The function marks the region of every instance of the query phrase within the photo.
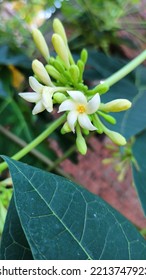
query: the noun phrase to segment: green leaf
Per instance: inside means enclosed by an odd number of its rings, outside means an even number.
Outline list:
[[[14,49],[13,51],[6,45],[1,45],[0,48],[0,65],[12,65],[10,64],[17,66],[19,66],[25,68],[30,68],[31,66],[31,62],[29,58],[25,55],[22,53],[20,53],[20,49],[18,54],[18,50],[14,52]]]
[[[40,170],[17,161],[12,160],[8,157],[4,157],[8,164],[12,177],[14,188],[15,203],[19,218],[33,255],[34,259],[55,259],[59,260],[68,259],[117,259],[146,259],[146,242],[129,221],[120,214],[100,198],[74,183],[66,179]]]
[[[4,229],[3,234],[1,245],[0,255],[0,259],[7,260],[16,260],[14,259],[20,260],[24,260],[33,259],[32,256],[29,246],[21,226],[19,218],[15,206],[13,197],[12,197],[7,216]]]
[[[145,107],[146,101],[146,90],[141,90],[135,97],[133,100],[131,109],[125,112],[121,125],[121,133],[128,139],[141,131],[145,128],[146,128],[146,111]]]
[[[136,136],[135,142],[133,146],[133,155],[135,159],[137,164],[133,163],[132,166],[134,182],[136,187],[141,204],[145,214],[146,216],[146,130]]]

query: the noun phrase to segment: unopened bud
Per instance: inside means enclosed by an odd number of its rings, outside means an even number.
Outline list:
[[[71,132],[71,130],[67,122],[65,122],[61,130],[61,134],[65,134]]]
[[[84,65],[83,61],[79,59],[77,62],[77,66],[78,66],[80,72],[80,76],[79,78],[82,82],[82,78],[84,70]]]
[[[54,67],[61,73],[62,73],[66,70],[65,69],[61,62],[57,60],[56,59],[53,63]]]
[[[35,28],[32,32],[33,39],[36,45],[36,46],[42,55],[46,60],[47,62],[50,56],[48,47],[44,37],[40,30],[36,29]]]
[[[95,127],[97,127],[97,132],[100,134],[104,133],[103,132],[103,128],[102,124],[100,120],[96,114],[95,113],[92,117],[92,120]]]
[[[77,65],[71,65],[69,69],[69,70],[71,77],[72,81],[76,83],[77,83],[79,79],[80,73],[79,69]]]
[[[127,143],[125,138],[119,133],[114,131],[112,131],[108,129],[105,131],[105,132],[112,141],[116,144],[120,146],[123,146],[127,144],[125,143]]]
[[[83,136],[82,135],[78,135],[80,136],[77,136],[76,141],[77,148],[79,152],[83,155],[85,155],[87,151],[87,147],[86,142]]]
[[[88,57],[88,53],[86,49],[83,49],[81,52],[81,60],[82,60],[84,64],[86,64]]]
[[[82,128],[82,130],[83,134],[87,136],[88,134],[89,136],[89,130]]]
[[[50,65],[54,65],[55,58],[54,57],[50,57],[48,63]]]
[[[100,110],[107,112],[118,112],[126,110],[130,108],[132,104],[129,100],[125,99],[118,99],[114,100],[105,104],[102,104],[101,102],[100,106]]]
[[[76,86],[77,89],[83,92],[86,92],[88,90],[88,86],[87,86],[82,83],[78,83]]]
[[[56,68],[51,65],[46,65],[46,67],[45,67],[50,76],[57,80],[58,80],[63,83],[66,83],[66,79],[62,76],[61,75],[56,69]]]
[[[53,28],[55,33],[61,36],[61,37],[66,45],[67,45],[67,40],[66,33],[64,27],[61,22],[58,18],[55,18],[53,22]]]
[[[116,125],[116,119],[114,117],[100,111],[98,111],[98,114],[102,116],[105,120],[114,125],[115,123]]]
[[[101,83],[91,90],[89,90],[89,94],[92,94],[93,95],[97,93],[97,91],[100,95],[106,93],[109,89],[109,87],[107,83],[105,82],[101,82]]]
[[[70,65],[69,60],[68,50],[61,36],[57,34],[53,34],[52,39],[52,43],[56,52],[62,60],[64,63],[67,69],[68,68],[69,68]]]
[[[35,74],[42,83],[48,86],[53,86],[53,83],[52,83],[50,78],[44,66],[41,62],[36,59],[36,61],[35,59],[32,63],[32,68]]]
[[[55,94],[54,92],[53,98],[56,103],[60,104],[68,98],[65,96],[66,95],[60,92],[56,92]]]

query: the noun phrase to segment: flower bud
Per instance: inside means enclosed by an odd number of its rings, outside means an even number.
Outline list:
[[[89,130],[82,128],[82,130],[83,134],[87,136],[88,134],[89,136]]]
[[[52,83],[50,78],[44,66],[41,62],[36,59],[32,62],[32,68],[35,74],[42,83],[48,86],[53,86],[53,83]]]
[[[77,65],[71,65],[69,69],[69,70],[71,77],[72,81],[75,83],[77,83],[79,79],[79,75],[80,75],[79,69]]]
[[[100,95],[106,93],[109,89],[109,87],[107,83],[105,82],[101,82],[101,83],[91,90],[89,90],[89,94],[92,94],[93,95],[97,93],[97,91]]]
[[[67,69],[68,68],[69,68],[70,65],[69,60],[68,50],[61,36],[57,34],[53,34],[52,39],[52,43],[56,52],[62,60],[64,63]]]
[[[79,59],[77,62],[77,65],[79,69],[80,73],[80,77],[79,78],[81,82],[82,80],[82,78],[84,70],[84,65],[83,61]]]
[[[102,116],[105,120],[114,125],[115,123],[116,125],[116,119],[114,117],[100,111],[98,111],[98,114]]]
[[[103,127],[101,122],[96,114],[95,113],[92,117],[92,120],[95,127],[97,127],[97,132],[100,134],[104,133],[103,132]]]
[[[71,132],[71,130],[67,122],[65,122],[61,130],[61,134],[65,134]]]
[[[66,33],[64,27],[61,22],[58,18],[55,18],[53,22],[53,28],[55,33],[61,36],[61,37],[66,45],[67,45],[67,40]]]
[[[49,51],[49,50],[44,37],[40,31],[41,30],[36,29],[35,28],[32,32],[33,39],[36,45],[36,46],[42,55],[46,60],[47,62],[50,56]]]
[[[57,60],[55,60],[53,64],[54,66],[61,74],[64,73],[65,69],[61,62]]]
[[[55,94],[54,92],[53,98],[56,103],[60,104],[68,98],[65,96],[66,95],[60,92],[56,92]]]
[[[126,110],[130,108],[132,104],[129,100],[125,99],[118,99],[114,100],[105,104],[100,104],[100,110],[107,112],[118,112]]]
[[[62,76],[61,75],[56,69],[56,68],[51,65],[48,65],[45,67],[50,76],[51,76],[55,79],[58,80],[63,83],[66,83],[66,79]]]
[[[82,135],[78,135],[80,136],[77,136],[76,141],[77,148],[79,152],[83,155],[85,155],[87,151],[87,147],[86,142],[83,136]]]
[[[88,57],[88,53],[86,49],[83,49],[81,52],[81,60],[82,60],[84,64],[86,64]]]
[[[105,132],[111,140],[116,144],[120,146],[126,145],[127,141],[126,143],[126,140],[121,134],[114,131],[112,131],[108,129],[107,128]]]

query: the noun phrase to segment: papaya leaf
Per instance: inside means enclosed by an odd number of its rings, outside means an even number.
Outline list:
[[[33,259],[32,256],[31,251],[30,249],[24,233],[22,229],[18,215],[16,209],[14,201],[14,197],[12,197],[7,216],[4,229],[3,234],[1,245],[0,255],[0,259],[7,260],[16,260],[14,259],[20,260],[24,260]]]
[[[132,149],[133,149],[133,155],[135,159],[135,161],[132,165],[133,175],[134,181],[138,194],[143,210],[146,216],[146,130],[145,130],[136,136],[135,142]]]
[[[8,163],[14,186],[14,192],[15,204],[19,219],[32,253],[34,259],[62,260],[107,259],[146,259],[146,242],[129,221],[100,198],[74,183],[62,177],[49,173],[43,171],[20,162],[15,161],[7,157],[3,157]],[[4,243],[5,236],[4,235],[3,240]]]

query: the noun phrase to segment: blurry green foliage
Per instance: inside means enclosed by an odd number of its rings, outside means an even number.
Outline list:
[[[72,39],[70,43],[72,48],[79,49],[87,45],[92,47],[101,48],[104,52],[109,53],[111,49],[111,47],[116,46],[121,44],[121,43],[130,45],[132,47],[136,47],[135,43],[126,36],[123,40],[119,35],[118,31],[124,31],[132,33],[142,27],[139,22],[140,18],[139,11],[139,5],[136,5],[141,1],[137,0],[97,0],[99,1],[93,0],[90,1],[86,0],[72,0],[70,1],[64,1],[62,4],[61,11],[65,17],[64,21],[70,24],[74,31],[72,37]],[[128,16],[134,15],[134,21]],[[144,21],[142,21],[143,29],[145,28]],[[135,37],[138,36],[137,32],[134,33]],[[138,15],[138,20],[135,16]],[[145,40],[143,35],[143,40]],[[124,22],[127,21],[127,24]]]

